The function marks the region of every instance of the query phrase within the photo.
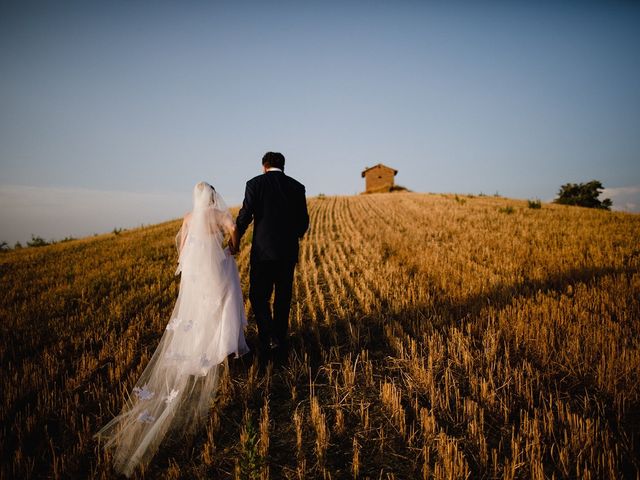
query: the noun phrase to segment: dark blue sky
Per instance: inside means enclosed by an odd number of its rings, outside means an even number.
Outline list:
[[[640,3],[623,2],[265,2],[21,2],[0,3],[0,186],[13,186],[0,192],[4,205],[0,218],[3,231],[11,231],[17,214],[28,216],[15,186],[75,191],[104,191],[167,196],[154,213],[135,217],[136,223],[174,217],[188,206],[191,186],[201,179],[209,180],[233,204],[241,201],[245,180],[259,172],[261,155],[268,150],[282,151],[287,158],[287,171],[307,185],[308,194],[352,194],[362,190],[361,169],[382,161],[399,170],[397,182],[419,192],[500,193],[511,197],[552,199],[562,183],[600,179],[607,188],[627,188],[625,196],[613,197],[618,206],[636,210],[640,205]],[[109,222],[133,223],[133,216],[111,217]],[[184,198],[173,210],[174,198]]]

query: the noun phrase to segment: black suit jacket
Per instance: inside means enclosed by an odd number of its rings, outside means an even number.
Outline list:
[[[309,222],[305,193],[305,187],[301,183],[279,171],[269,171],[250,180],[246,183],[245,197],[236,221],[239,236],[242,237],[252,220],[254,221],[254,228],[250,260],[254,262],[277,260],[297,261],[299,250],[298,240],[304,235],[308,228]]]

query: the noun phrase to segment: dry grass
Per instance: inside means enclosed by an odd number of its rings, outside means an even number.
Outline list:
[[[292,353],[286,366],[260,372],[252,358],[230,360],[207,426],[195,437],[166,442],[150,466],[136,476],[174,478],[638,478],[640,466],[640,246],[640,217],[547,204],[535,210],[516,200],[478,197],[401,193],[348,197],[328,197],[310,200],[311,229],[302,245],[291,316]],[[172,276],[176,259],[173,237],[180,224],[174,221],[152,227],[49,246],[10,252],[0,255],[2,393],[0,450],[3,460],[0,478],[112,478],[109,458],[92,440],[92,434],[119,411],[125,394],[142,371],[162,333],[177,294],[178,280]],[[244,289],[249,275],[247,238],[238,258]],[[247,333],[250,342],[257,340],[253,323]]]

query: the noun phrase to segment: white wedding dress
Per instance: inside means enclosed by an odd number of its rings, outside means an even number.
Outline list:
[[[217,387],[222,364],[229,354],[241,355],[248,352],[243,330],[247,323],[236,261],[227,249],[222,249],[223,231],[230,232],[235,228],[231,214],[218,193],[208,184],[200,182],[193,189],[193,211],[187,214],[176,239],[179,255],[179,262],[176,274],[181,273],[180,289],[172,314],[157,348],[133,389],[121,412],[96,434],[107,448],[114,448],[114,469],[129,477],[138,465],[147,463],[156,452],[162,440],[169,431],[180,434],[192,431],[206,418]]]

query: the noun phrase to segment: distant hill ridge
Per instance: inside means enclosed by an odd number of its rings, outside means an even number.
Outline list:
[[[395,191],[369,195],[385,195],[403,193],[428,197],[439,197],[455,199],[458,203],[463,204],[469,199],[496,199],[495,205],[505,209],[508,214],[511,207],[524,207],[535,201],[518,199],[512,199],[498,195],[472,194],[440,193],[415,193],[409,191],[405,192],[403,187],[398,187]],[[180,225],[181,219],[173,219],[155,224],[151,224],[128,228],[121,228],[115,227],[112,232],[98,233],[84,237],[68,237],[64,239],[44,241],[44,246],[71,242],[93,240],[101,240],[115,236],[145,231],[149,229],[153,229],[167,225],[177,225],[176,232]],[[319,196],[307,198],[309,202],[335,197],[344,198],[348,198],[351,196],[333,196],[329,197],[324,194],[320,194]],[[545,203],[545,208],[576,208],[580,209],[582,207],[561,206],[551,203]],[[235,205],[231,210],[235,217],[240,207]],[[619,214],[624,212],[614,212]],[[37,236],[34,238],[43,238]],[[24,246],[21,248],[28,248]]]

